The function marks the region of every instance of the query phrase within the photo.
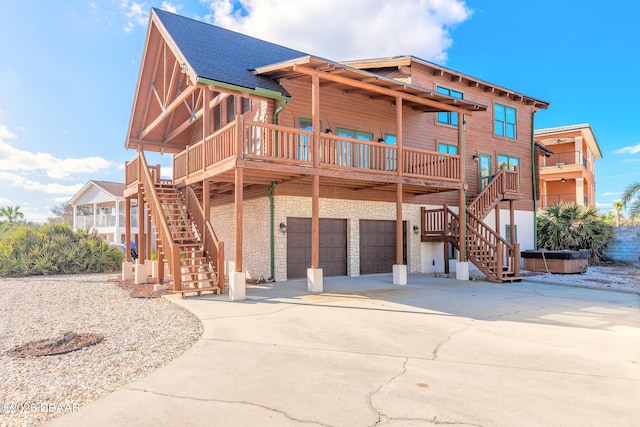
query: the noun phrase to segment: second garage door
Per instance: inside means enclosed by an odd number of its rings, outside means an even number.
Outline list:
[[[326,219],[320,218],[319,267],[323,269],[323,276],[347,275],[347,219]],[[311,264],[311,218],[302,218],[288,217],[287,222],[287,275],[289,279],[306,277],[307,271]]]
[[[386,273],[392,272],[392,267],[396,262],[396,221],[378,220],[360,220],[359,224],[360,228],[360,274]],[[403,261],[406,266],[406,222],[403,222],[404,245],[403,250]]]

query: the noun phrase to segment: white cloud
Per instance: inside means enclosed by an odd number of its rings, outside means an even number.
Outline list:
[[[173,4],[167,1],[163,1],[160,8],[163,10],[173,13],[179,13],[179,11],[183,8],[183,4]]]
[[[122,0],[119,6],[125,10],[125,16],[127,19],[126,27],[125,25],[124,30],[126,32],[130,32],[134,29],[136,25],[146,25],[149,17],[148,11],[149,7],[144,3],[139,3],[135,1],[131,0]]]
[[[613,154],[635,154],[640,153],[640,143],[637,144],[632,146],[627,146],[613,151]]]
[[[471,16],[472,11],[461,0],[408,0],[392,2],[382,0],[207,0],[212,13],[205,18],[217,25],[300,50],[311,54],[339,60],[410,54],[441,63],[447,60],[446,50],[453,44],[448,30],[463,22]]]
[[[16,135],[12,132],[4,125],[0,125],[0,140],[5,139],[16,139],[18,135]]]
[[[9,205],[11,204],[11,200],[4,198],[0,198],[0,205]]]
[[[40,191],[48,194],[65,195],[73,195],[79,191],[83,186],[85,184],[64,185],[57,183],[43,183],[31,180],[20,175],[8,172],[0,172],[0,180],[8,183],[14,187],[19,187],[31,191]]]
[[[622,192],[604,192],[606,193],[602,193],[601,196],[602,197],[614,196],[621,195],[624,193]]]
[[[162,178],[173,179],[173,173],[172,166],[162,166],[161,169],[161,176]]]
[[[48,153],[43,153],[39,152],[35,153],[18,149],[1,140],[1,137],[8,137],[2,133],[4,127],[0,126],[0,156],[3,160],[0,164],[0,171],[32,171],[41,170],[45,171],[50,178],[57,179],[65,179],[76,173],[93,173],[112,166],[112,162],[100,157],[73,158],[59,159]]]

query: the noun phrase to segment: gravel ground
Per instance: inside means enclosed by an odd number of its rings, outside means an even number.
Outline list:
[[[202,325],[195,316],[163,298],[130,298],[129,291],[118,286],[117,276],[97,274],[0,279],[0,426],[36,426],[48,419],[66,412],[81,410],[83,405],[149,373],[177,357],[197,341],[202,332]],[[104,334],[104,340],[96,345],[65,354],[51,356],[16,358],[6,354],[9,350],[29,342],[58,337],[67,332]]]
[[[564,285],[607,290],[640,294],[640,269],[638,265],[627,263],[616,263],[618,264],[607,266],[590,266],[585,274],[564,274],[538,273],[523,271],[521,275],[524,280],[555,283]]]

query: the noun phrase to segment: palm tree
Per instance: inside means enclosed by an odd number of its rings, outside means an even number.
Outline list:
[[[633,182],[627,186],[623,195],[622,200],[623,206],[627,208],[629,215],[633,217],[634,214],[640,213],[640,182]]]
[[[621,212],[624,207],[624,202],[620,200],[617,200],[613,202],[613,206],[615,213],[616,226],[620,226]]]
[[[16,220],[24,218],[24,214],[20,210],[19,206],[12,207],[14,206],[8,206],[6,207],[0,208],[0,217],[6,217],[10,224],[14,223]]]
[[[567,203],[554,205],[547,208],[543,215],[537,216],[538,240],[538,247],[542,249],[557,250],[571,250],[588,249],[591,254],[591,262],[596,263],[606,259],[605,250],[613,234],[612,226],[599,216],[596,207],[579,206],[574,203]]]

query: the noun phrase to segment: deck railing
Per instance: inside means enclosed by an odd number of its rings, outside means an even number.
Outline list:
[[[224,160],[235,158],[309,167],[314,165],[314,154],[321,168],[354,170],[378,174],[397,175],[399,150],[396,146],[378,142],[367,141],[324,133],[320,133],[317,150],[314,146],[313,132],[284,126],[260,122],[244,121],[240,118],[219,130],[205,140],[187,147],[184,151],[174,156],[174,182],[188,178],[191,174],[201,172]],[[403,166],[401,173],[408,177],[439,180],[446,182],[459,182],[461,178],[460,156],[409,148],[404,148],[402,152]]]
[[[509,170],[503,165],[498,172],[493,178],[474,199],[468,206],[468,210],[483,220],[489,212],[502,198],[503,194],[519,192],[518,171],[517,167],[513,170]]]

